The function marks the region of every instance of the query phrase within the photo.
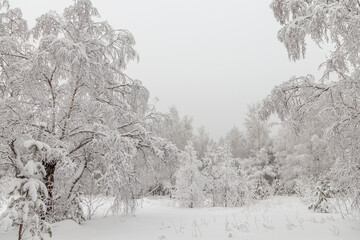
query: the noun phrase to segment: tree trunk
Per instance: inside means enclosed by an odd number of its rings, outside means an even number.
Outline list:
[[[18,236],[18,240],[21,240],[22,238],[22,234],[23,224],[20,224],[19,227]]]
[[[51,163],[53,162],[47,163],[49,162],[43,162],[44,167],[46,172],[46,176],[44,178],[45,185],[47,189],[48,193],[48,197],[46,201],[45,200],[46,208],[46,216],[48,217],[52,215],[54,211],[53,206],[54,206],[53,195],[54,179],[54,175],[56,167],[56,163]]]
[[[23,223],[19,225],[18,238],[18,240],[21,240],[22,239],[23,229],[24,223]],[[28,198],[29,192],[29,190],[27,190],[25,197],[25,199]]]

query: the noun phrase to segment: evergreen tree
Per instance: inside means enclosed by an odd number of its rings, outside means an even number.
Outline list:
[[[191,141],[188,141],[184,151],[180,158],[180,164],[179,168],[176,173],[176,183],[175,198],[179,200],[182,205],[191,208],[202,205],[204,200],[204,178],[200,172],[199,167],[201,166],[201,162],[197,159],[196,152]]]
[[[30,160],[25,166],[21,175],[13,188],[9,193],[10,199],[8,207],[1,217],[1,222],[4,227],[18,227],[18,240],[24,239],[30,235],[38,238],[43,239],[45,233],[51,235],[51,229],[50,224],[45,221],[46,208],[44,200],[46,199],[48,195],[46,186],[42,181],[45,174],[45,170],[41,163]]]

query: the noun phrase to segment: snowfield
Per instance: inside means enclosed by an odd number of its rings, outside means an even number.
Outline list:
[[[279,240],[300,239],[329,240],[333,239],[356,240],[360,239],[360,219],[351,218],[343,219],[340,214],[325,214],[311,212],[297,197],[273,197],[267,200],[260,201],[250,206],[239,208],[197,208],[193,209],[177,207],[173,199],[165,198],[147,198],[140,201],[140,207],[135,216],[101,216],[107,212],[105,208],[99,210],[98,214],[93,220],[87,221],[80,225],[70,220],[58,223],[53,226],[53,240],[77,240],[81,239],[92,240],[111,240],[115,239],[138,240],[152,239],[156,240],[197,239],[215,240],[231,238],[249,240],[274,239]],[[16,231],[0,234],[0,240],[8,240],[17,239]]]

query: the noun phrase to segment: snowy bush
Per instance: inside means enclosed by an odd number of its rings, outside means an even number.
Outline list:
[[[316,185],[313,198],[313,203],[309,205],[309,209],[311,209],[317,212],[327,213],[330,211],[330,207],[328,199],[331,197],[330,189],[329,184],[325,181],[320,181],[317,183],[317,187]]]
[[[272,184],[272,186],[274,193],[274,195],[285,195],[286,193],[284,185],[277,177],[276,180],[275,178]]]
[[[272,189],[271,187],[265,178],[261,175],[259,175],[259,176],[254,179],[253,178],[252,185],[253,183],[252,193],[252,197],[255,199],[260,200],[265,199],[272,195]]]

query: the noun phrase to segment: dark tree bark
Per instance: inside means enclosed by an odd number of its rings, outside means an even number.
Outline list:
[[[53,213],[54,209],[53,210],[54,202],[53,196],[54,180],[54,176],[56,168],[56,163],[54,162],[48,162],[44,161],[43,163],[44,169],[45,167],[46,174],[44,178],[45,185],[47,189],[48,193],[48,197],[46,201],[45,200],[46,208],[46,215],[49,216]]]

